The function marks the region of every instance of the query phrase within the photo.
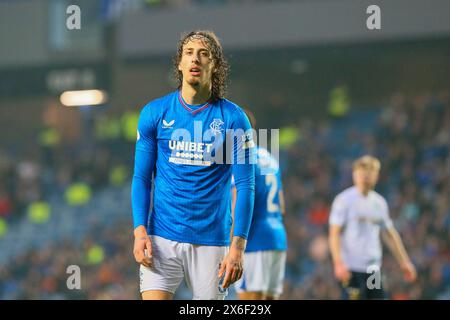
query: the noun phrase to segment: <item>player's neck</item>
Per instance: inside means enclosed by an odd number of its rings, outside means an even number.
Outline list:
[[[209,99],[211,95],[211,91],[209,87],[209,86],[198,87],[194,87],[188,84],[183,84],[182,88],[181,89],[181,94],[184,101],[188,104],[192,105],[196,105],[206,103]]]
[[[357,189],[363,196],[367,196],[371,190],[370,189],[366,189],[366,188],[355,185]]]

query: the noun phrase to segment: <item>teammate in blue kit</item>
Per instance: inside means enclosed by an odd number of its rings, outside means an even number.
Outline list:
[[[278,162],[267,149],[257,146],[257,163],[255,173],[255,202],[253,216],[248,238],[244,262],[244,272],[242,278],[234,284],[240,300],[271,300],[276,299],[282,294],[286,260],[287,238],[283,220],[285,212],[284,194],[282,187],[281,173]],[[248,109],[246,112],[254,129],[256,126],[256,121],[254,116]],[[232,192],[234,201],[237,190],[233,187]]]
[[[140,264],[140,289],[143,299],[171,299],[184,278],[192,291],[194,299],[224,299],[227,294],[227,287],[242,276],[243,257],[254,205],[255,181],[255,151],[251,126],[247,117],[240,107],[224,98],[228,69],[222,48],[216,36],[211,31],[196,31],[183,36],[178,45],[178,50],[174,60],[175,75],[179,83],[178,90],[147,104],[142,110],[139,118],[132,189],[132,205],[135,241],[133,250],[136,261]],[[232,173],[235,178],[237,194],[233,236],[230,246],[231,212],[230,186]],[[152,209],[149,213],[152,178],[154,185]]]

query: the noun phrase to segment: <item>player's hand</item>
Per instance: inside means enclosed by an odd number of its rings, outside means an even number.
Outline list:
[[[220,269],[217,277],[221,278],[225,272],[225,276],[222,285],[224,289],[229,287],[233,283],[240,279],[243,273],[243,258],[244,254],[243,250],[236,249],[231,247],[230,250],[226,257],[223,260],[220,266]]]
[[[344,283],[346,283],[350,280],[351,274],[343,262],[336,262],[334,265],[334,271],[335,277],[339,280]]]
[[[404,280],[408,282],[414,282],[417,278],[417,274],[416,270],[414,266],[411,262],[407,262],[402,265],[401,268],[404,274]]]
[[[145,230],[143,232],[139,230],[135,230],[135,237],[133,253],[135,258],[136,262],[150,268],[153,266],[152,253],[152,246],[150,238],[147,234]]]

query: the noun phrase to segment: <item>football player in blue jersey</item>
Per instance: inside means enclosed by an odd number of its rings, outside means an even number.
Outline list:
[[[277,160],[271,155],[267,149],[257,146],[257,163],[255,171],[255,200],[253,216],[248,238],[244,262],[244,270],[242,278],[234,284],[240,300],[270,300],[277,299],[282,294],[285,271],[287,244],[286,231],[283,222],[283,217],[285,213],[285,207],[280,168]],[[252,112],[245,110],[251,122],[252,127],[256,129],[256,121]],[[233,182],[232,197],[234,206],[236,191]]]
[[[143,299],[171,299],[184,278],[192,291],[194,299],[224,299],[227,294],[227,288],[242,276],[244,253],[253,210],[255,189],[255,152],[252,129],[248,118],[239,106],[224,98],[228,73],[228,65],[221,45],[214,33],[210,31],[195,31],[187,34],[181,38],[174,60],[174,71],[179,84],[178,90],[152,101],[143,107],[139,118],[132,185],[132,206],[135,240],[133,254],[140,267],[140,289]],[[235,179],[237,193],[233,236],[230,243],[230,231],[232,221],[230,191],[232,173]],[[149,214],[151,188],[153,182],[153,205]]]

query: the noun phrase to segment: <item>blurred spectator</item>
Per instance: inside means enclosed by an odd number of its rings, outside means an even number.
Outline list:
[[[13,208],[12,207],[12,202],[10,196],[1,185],[0,187],[0,218],[7,219],[12,213]]]

